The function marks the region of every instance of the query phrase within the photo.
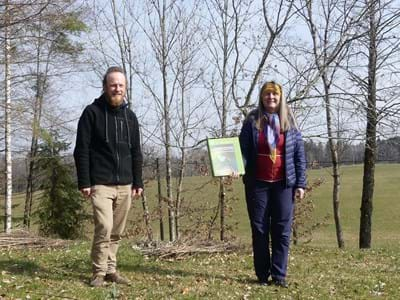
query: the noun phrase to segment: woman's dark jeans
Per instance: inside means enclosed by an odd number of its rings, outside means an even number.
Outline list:
[[[254,262],[255,271],[258,278],[261,282],[267,282],[269,276],[276,280],[284,280],[286,276],[291,230],[293,215],[293,188],[287,188],[283,181],[276,182],[272,183],[260,181],[256,181],[253,196],[247,199],[248,210],[249,214],[252,231]],[[271,237],[271,253],[269,247],[269,237]]]

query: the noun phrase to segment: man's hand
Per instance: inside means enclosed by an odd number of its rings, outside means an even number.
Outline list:
[[[304,197],[305,192],[303,188],[296,188],[295,193],[295,197],[300,198],[298,199],[303,199]]]
[[[88,198],[90,197],[92,193],[92,189],[89,187],[87,188],[81,188],[80,191],[82,194],[84,198]]]
[[[143,191],[143,189],[141,188],[132,188],[132,198],[141,196]]]

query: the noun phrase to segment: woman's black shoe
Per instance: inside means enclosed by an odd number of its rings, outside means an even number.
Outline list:
[[[273,285],[284,288],[288,288],[288,283],[283,279],[279,280],[277,279],[273,279],[272,282]]]

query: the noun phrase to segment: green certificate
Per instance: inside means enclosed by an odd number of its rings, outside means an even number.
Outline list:
[[[215,138],[207,139],[207,142],[211,165],[212,167],[212,173],[214,177],[227,176],[231,175],[233,173],[244,174],[244,166],[240,146],[238,137],[231,137],[229,138]]]

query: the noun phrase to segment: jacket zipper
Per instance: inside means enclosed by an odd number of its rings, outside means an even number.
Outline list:
[[[287,168],[287,150],[286,152],[288,141],[288,131],[287,131],[285,132],[284,133],[284,142],[285,140],[284,147],[284,155],[285,167],[284,171],[285,183],[285,187],[288,187],[288,183]]]
[[[116,150],[117,168],[116,179],[118,184],[120,180],[119,176],[120,170],[120,159],[119,155],[118,138],[118,125],[117,118],[118,117],[114,116],[115,124],[115,134]]]

